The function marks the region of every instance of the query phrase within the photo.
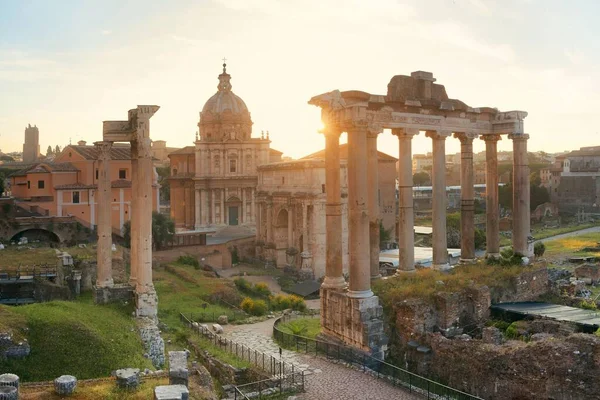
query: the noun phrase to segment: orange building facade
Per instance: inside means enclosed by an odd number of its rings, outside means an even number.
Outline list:
[[[29,165],[10,175],[12,195],[19,206],[44,216],[73,216],[81,223],[91,229],[96,226],[98,214],[96,197],[98,174],[98,150],[93,146],[87,145],[82,141],[76,145],[69,145],[51,162],[42,162]],[[123,224],[131,218],[131,160],[130,147],[126,145],[116,145],[111,149],[112,223],[113,233],[121,235]],[[157,175],[155,171],[153,187],[153,210],[158,210],[159,205]]]

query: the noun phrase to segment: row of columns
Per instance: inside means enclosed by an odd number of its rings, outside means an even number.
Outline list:
[[[261,148],[244,149],[236,148],[235,150],[219,149],[209,149],[201,148],[197,150],[196,165],[196,176],[200,177],[203,176],[255,175],[258,165],[268,164],[268,150]],[[236,173],[230,172],[229,160],[236,159]],[[228,156],[233,151],[235,155],[234,159]],[[248,159],[251,162],[247,163]]]
[[[226,188],[220,188],[216,189],[195,189],[195,224],[194,222],[195,229],[200,229],[201,226],[204,226],[217,224],[216,209],[216,192],[219,192],[220,201],[220,223],[224,224],[228,223],[225,219],[226,214],[225,209],[225,200],[228,194]],[[242,204],[241,208],[240,223],[250,222],[255,222],[255,188],[241,188],[241,198]],[[251,204],[251,211],[247,212],[248,199]],[[250,193],[248,195],[248,189],[250,189]]]
[[[350,276],[348,296],[353,297],[368,297],[373,295],[370,289],[370,280],[379,278],[379,224],[377,154],[377,131],[370,131],[367,123],[354,123],[346,129],[348,136],[348,197]],[[339,143],[342,128],[329,124],[323,132],[326,138],[325,158],[326,162],[326,203],[327,251],[326,275],[323,284],[324,288],[344,288],[345,284],[342,272],[342,237]],[[412,138],[419,133],[419,129],[396,128],[391,131],[399,139],[399,249],[399,273],[414,271],[414,220],[412,164]],[[445,141],[452,131],[426,131],[426,136],[432,139],[433,151],[432,183],[433,189],[433,267],[437,269],[449,268],[447,250],[446,219]],[[508,135],[513,141],[514,162],[513,167],[513,245],[515,252],[529,256],[528,241],[530,222],[529,195],[529,170],[527,156],[527,134]],[[461,261],[468,262],[475,259],[473,140],[479,135],[462,131],[453,135],[461,141]],[[487,254],[494,257],[499,255],[499,236],[497,142],[501,136],[489,133],[480,138],[486,142],[487,222]]]

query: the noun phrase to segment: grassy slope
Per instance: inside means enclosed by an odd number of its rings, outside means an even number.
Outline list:
[[[112,370],[126,367],[151,368],[151,362],[143,358],[144,350],[131,318],[131,308],[117,305],[105,306],[96,306],[89,297],[76,302],[55,301],[11,308],[0,307],[1,312],[17,320],[20,316],[25,318],[29,331],[26,335],[32,348],[30,355],[26,359],[0,361],[0,370],[14,373],[20,376],[23,381],[37,381],[50,380],[64,374],[71,374],[80,379],[109,376]]]
[[[563,257],[574,256],[600,256],[600,252],[586,252],[578,251],[585,247],[596,247],[598,242],[600,241],[600,233],[588,233],[586,234],[545,242],[546,250],[544,256],[548,257],[565,256]]]

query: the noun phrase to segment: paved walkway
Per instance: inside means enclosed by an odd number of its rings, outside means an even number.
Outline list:
[[[306,392],[295,397],[299,400],[349,399],[364,400],[382,400],[386,399],[415,400],[422,398],[362,372],[324,359],[283,349],[282,358],[296,367],[305,371],[305,386]],[[268,354],[279,355],[279,347],[271,338],[274,318],[260,323],[249,325],[225,326],[225,335],[237,342]]]

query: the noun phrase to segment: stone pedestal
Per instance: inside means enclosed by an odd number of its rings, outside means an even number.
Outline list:
[[[18,392],[20,380],[18,376],[14,374],[9,373],[5,373],[5,374],[0,375],[0,387],[6,387],[8,386],[16,388]]]
[[[3,386],[5,387],[0,387],[0,400],[18,400],[19,398],[19,394],[18,390],[14,387],[10,386]]]
[[[111,287],[96,287],[94,290],[94,302],[97,304],[107,304],[112,302],[125,301],[133,301],[134,288],[130,285],[118,284]]]
[[[301,259],[301,268],[299,272],[299,279],[303,281],[308,280],[314,280],[314,272],[312,268],[312,254],[307,251],[300,253]]]
[[[140,370],[136,368],[126,368],[124,369],[120,369],[116,371],[116,376],[117,386],[122,389],[133,390],[137,389],[140,383]]]
[[[77,385],[77,380],[75,376],[69,375],[63,375],[54,380],[54,389],[56,393],[60,396],[68,396],[72,394],[75,390]]]
[[[321,288],[320,294],[321,298],[321,322],[323,334],[341,341],[345,344],[364,352],[372,357],[383,360],[388,340],[384,333],[383,324],[383,309],[379,302],[378,297],[358,298],[349,297],[346,292],[332,289]]]
[[[169,381],[170,385],[181,385],[188,386],[189,371],[187,365],[187,353],[184,351],[171,351],[168,353],[169,359]]]
[[[157,309],[158,297],[153,285],[142,287],[139,283],[135,293],[136,307],[136,316],[141,317],[147,317],[156,320],[157,316]]]
[[[159,386],[155,387],[154,394],[154,400],[189,400],[189,392],[186,386],[182,385],[169,385],[167,386]]]

